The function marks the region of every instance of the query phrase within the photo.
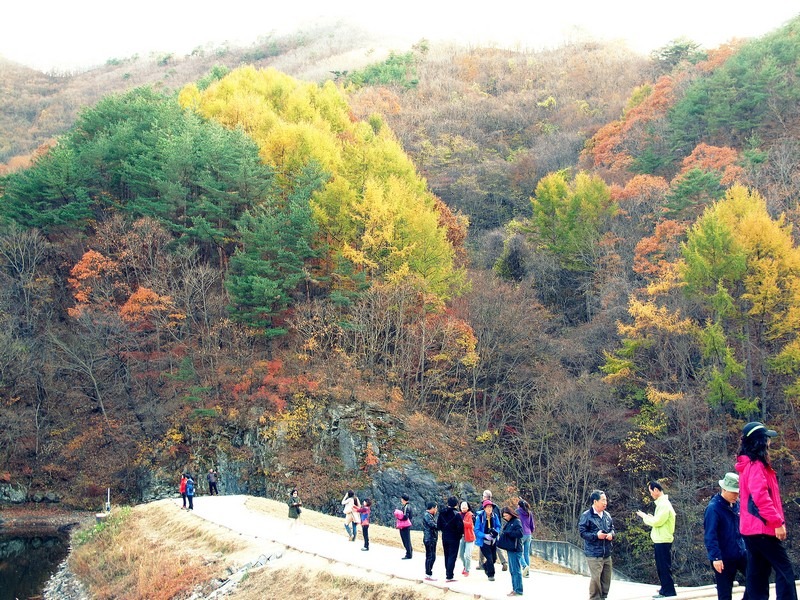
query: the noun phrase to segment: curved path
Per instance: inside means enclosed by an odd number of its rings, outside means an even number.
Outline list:
[[[287,519],[280,519],[259,511],[252,510],[245,505],[246,495],[196,497],[194,515],[260,542],[273,542],[297,551],[404,580],[413,583],[424,582],[424,555],[416,551],[412,560],[401,560],[403,549],[371,543],[369,552],[361,552],[361,544],[349,544],[343,535],[321,530],[301,523],[289,531]],[[462,577],[457,565],[455,583],[445,583],[443,558],[439,555],[434,566],[434,575],[439,581],[423,583],[475,598],[490,600],[506,598],[511,589],[510,574],[498,569],[495,582],[489,582],[483,572],[473,570],[469,577]],[[523,579],[526,597],[571,600],[582,600],[588,597],[588,578],[583,576],[532,570],[529,578]],[[611,585],[609,600],[650,600],[657,591],[658,586],[614,580]],[[716,599],[716,592],[713,585],[700,588],[680,588],[678,598],[687,600]],[[180,506],[180,499],[176,499],[176,506]],[[742,595],[734,593],[734,599]]]

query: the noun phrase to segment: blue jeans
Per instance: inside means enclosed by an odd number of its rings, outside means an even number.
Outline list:
[[[532,535],[523,535],[522,542],[523,549],[520,555],[520,565],[523,569],[530,566],[530,559],[529,561],[530,553],[531,541]]]
[[[508,551],[508,563],[512,581],[513,591],[519,594],[523,594],[523,587],[521,569],[520,556],[521,552]]]
[[[459,548],[459,556],[462,562],[463,566],[463,570],[469,573],[471,566],[471,559],[473,547],[475,542],[466,542],[463,537],[460,541]]]

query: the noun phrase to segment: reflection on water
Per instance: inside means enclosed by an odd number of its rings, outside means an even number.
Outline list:
[[[8,536],[0,535],[0,600],[23,600],[40,596],[47,581],[56,571],[59,564],[66,558],[68,551],[68,536],[38,534],[27,536]]]

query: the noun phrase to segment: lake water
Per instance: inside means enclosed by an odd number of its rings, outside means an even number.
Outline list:
[[[10,536],[0,535],[0,600],[25,600],[29,598],[40,597],[42,591],[49,578],[55,573],[59,565],[68,555],[68,536],[39,534],[26,536]]]

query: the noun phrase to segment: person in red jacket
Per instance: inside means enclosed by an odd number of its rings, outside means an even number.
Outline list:
[[[779,487],[776,474],[769,461],[769,451],[770,439],[777,436],[777,432],[769,429],[761,422],[751,422],[744,425],[736,466],[739,476],[740,502],[740,513],[739,528],[748,552],[746,586],[749,600],[769,600],[769,575],[774,568],[776,576],[776,600],[797,600],[794,571],[783,543],[787,534]]]
[[[187,477],[185,473],[182,473],[179,485],[179,491],[181,495],[183,502],[182,509],[186,509],[187,505],[187,496],[186,491]]]
[[[474,515],[468,502],[463,501],[460,506],[460,510],[463,522],[463,536],[460,541],[459,548],[459,556],[463,565],[462,576],[469,576],[471,565],[472,552],[476,538],[474,528]]]

